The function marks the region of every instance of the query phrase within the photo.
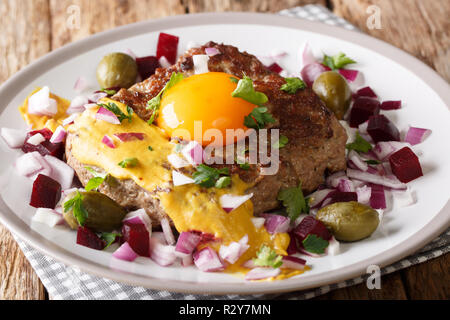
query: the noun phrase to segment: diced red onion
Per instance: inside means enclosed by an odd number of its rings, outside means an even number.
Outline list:
[[[209,247],[205,247],[199,251],[196,251],[193,256],[194,263],[201,271],[206,272],[211,272],[220,271],[224,269],[224,265],[215,251]]]
[[[214,56],[220,54],[220,52],[217,48],[211,47],[207,47],[209,48],[205,48],[205,52],[209,57]]]
[[[201,240],[201,235],[198,234],[193,232],[182,232],[179,236],[176,244],[175,251],[184,254],[192,254]]]
[[[79,113],[75,113],[68,117],[64,120],[63,119],[62,125],[64,126],[68,126],[66,125],[72,124],[79,115]]]
[[[152,224],[151,220],[145,210],[146,209],[140,209],[128,213],[124,218],[122,221],[123,223],[132,224],[144,224],[150,236],[152,236]]]
[[[162,266],[167,266],[172,265],[176,261],[175,248],[174,246],[166,245],[161,242],[157,237],[152,236],[150,240],[150,256],[153,261]]]
[[[301,67],[305,67],[305,66],[316,62],[316,60],[313,54],[313,52],[308,42],[305,42],[302,48],[300,48]]]
[[[398,101],[383,101],[380,106],[380,109],[383,110],[394,110],[401,109],[402,104],[401,100],[396,100]]]
[[[20,148],[22,147],[25,141],[27,134],[25,130],[21,130],[6,128],[1,128],[1,130],[0,134],[5,141],[8,146],[13,149]]]
[[[203,163],[204,155],[204,151],[201,144],[200,144],[196,141],[191,141],[183,147],[181,151],[181,152],[186,159],[191,165],[196,166],[202,163]]]
[[[158,61],[162,68],[167,68],[171,67],[171,63],[169,62],[165,56],[161,56],[163,57],[160,57]]]
[[[95,103],[96,103],[100,100],[108,96],[108,94],[104,92],[98,92],[96,93],[91,94],[93,95],[88,96],[88,101]]]
[[[386,207],[386,200],[384,188],[382,185],[374,184],[370,184],[371,189],[370,206],[375,209],[385,209]]]
[[[357,78],[359,71],[355,70],[347,69],[339,69],[338,71],[344,78],[350,82],[353,82]]]
[[[358,126],[358,129],[360,133],[366,135],[368,134],[367,129],[369,120],[368,122],[368,120],[364,122]]]
[[[316,62],[305,65],[301,71],[301,76],[308,86],[311,87],[316,78],[321,74],[321,73],[332,70],[328,67],[323,65],[323,64]]]
[[[328,246],[325,250],[327,255],[335,256],[339,254],[340,252],[340,243],[336,240],[334,236],[329,240],[329,244]]]
[[[285,268],[299,270],[303,270],[306,264],[306,261],[303,259],[292,256],[283,256],[282,260],[282,264],[280,268]]]
[[[356,166],[356,167],[362,171],[367,171],[368,169],[368,164],[365,162],[363,160],[356,151],[352,150],[349,151],[348,157]]]
[[[88,80],[84,77],[80,76],[76,81],[74,85],[74,90],[78,93],[80,93],[84,91],[89,85],[89,84]]]
[[[311,257],[318,258],[322,257],[326,255],[326,253],[320,254],[312,253],[305,250],[305,249],[301,247],[298,249],[300,253]]]
[[[74,171],[66,162],[62,161],[55,157],[48,155],[44,157],[45,160],[50,166],[52,170],[51,171],[50,177],[60,183],[63,190],[68,189],[72,186],[74,175]]]
[[[53,143],[57,143],[64,142],[65,139],[67,134],[66,130],[61,126],[59,126],[55,131],[51,138],[50,137],[50,142]]]
[[[145,133],[138,133],[132,132],[128,133],[118,133],[113,135],[119,139],[119,140],[123,142],[127,142],[135,140],[144,140],[145,136]]]
[[[329,175],[326,179],[326,184],[331,187],[336,188],[339,183],[340,180],[346,175],[345,171],[339,171]]]
[[[228,213],[234,210],[253,197],[253,193],[250,194],[241,196],[239,196],[228,194],[222,195],[220,198],[220,203],[223,209]]]
[[[252,259],[251,259],[249,260],[248,260],[241,265],[242,267],[252,269],[257,267]]]
[[[251,220],[256,229],[258,229],[262,227],[265,223],[265,218],[261,217],[253,217],[255,218],[251,218]]]
[[[427,137],[431,134],[431,130],[429,129],[418,128],[414,127],[410,127],[407,133],[404,141],[412,145],[415,145],[420,143]]]
[[[117,116],[112,112],[102,107],[100,107],[97,112],[95,116],[96,119],[99,120],[105,121],[112,124],[121,124],[121,123]]]
[[[405,147],[410,147],[411,145],[410,144],[406,142],[390,141],[379,141],[372,150],[379,160],[384,161],[391,155],[395,152]]]
[[[191,178],[183,174],[182,174],[175,170],[173,170],[172,173],[172,178],[174,186],[180,186],[194,183],[194,180]]]
[[[347,176],[351,178],[368,182],[385,186],[394,189],[399,189],[404,190],[407,186],[403,183],[393,176],[381,176],[374,174],[357,170],[351,169],[347,169]]]
[[[219,255],[221,259],[233,264],[240,258],[241,254],[241,244],[237,242],[231,242],[228,246],[222,245],[219,250]]]
[[[290,224],[290,219],[284,216],[273,214],[262,214],[262,216],[266,219],[265,224],[266,231],[270,233],[270,234],[283,233],[287,232],[289,228]]]
[[[160,221],[164,236],[165,236],[166,242],[169,245],[174,245],[176,241],[171,227],[168,219],[166,218],[164,218],[160,220]]]
[[[179,169],[184,167],[189,166],[189,163],[177,155],[175,154],[171,154],[167,156],[167,158],[169,162],[175,169]]]
[[[136,60],[137,56],[130,48],[127,48],[125,51],[125,53],[131,57]]]
[[[42,170],[43,168],[39,161],[36,158],[36,154],[38,154],[38,152],[33,152],[31,153],[27,153],[22,155],[16,160],[15,165],[17,171],[20,175],[29,177],[30,176]]]
[[[208,65],[209,57],[208,55],[194,55],[192,56],[194,67],[194,72],[195,74],[199,74],[208,73],[209,71]]]
[[[109,147],[110,148],[114,148],[112,149],[116,148],[116,147],[113,140],[110,136],[106,135],[102,138],[102,143]]]
[[[183,267],[187,267],[192,265],[193,263],[193,259],[192,254],[189,254],[181,258],[181,264]]]
[[[50,98],[50,88],[46,86],[31,96],[28,100],[28,113],[36,115],[45,116],[54,116],[57,112],[57,104],[55,100]]]
[[[125,242],[111,255],[115,258],[126,261],[130,261],[131,262],[135,260],[138,256],[139,255],[135,252],[134,251],[128,243],[129,242]]]
[[[404,191],[392,191],[392,195],[395,203],[398,207],[406,207],[412,205],[416,203],[416,200],[414,194],[411,190],[408,189]]]
[[[279,275],[281,271],[280,268],[265,268],[259,267],[251,270],[245,275],[245,280],[247,281],[256,280],[260,280],[275,277]]]
[[[358,188],[356,188],[357,198],[358,196],[358,202],[364,204],[369,204],[371,196],[371,188],[365,185]]]
[[[338,185],[337,188],[340,192],[354,192],[355,190],[355,188],[352,181],[346,177],[340,180]]]
[[[42,142],[46,141],[45,137],[42,134],[38,133],[30,137],[27,141],[28,144],[31,144],[36,146],[42,143]]]
[[[52,209],[42,208],[38,208],[36,211],[35,215],[33,216],[32,221],[42,223],[47,225],[52,228],[60,224],[64,221],[64,218],[54,210]]]
[[[71,114],[83,112],[85,109],[84,105],[88,104],[89,102],[88,98],[84,96],[76,96],[71,102],[71,103],[69,107],[66,112],[67,114],[71,115]]]
[[[321,206],[323,202],[334,190],[332,189],[324,189],[316,191],[308,196],[308,199],[312,199],[312,201],[310,203],[310,207],[312,208],[316,208],[321,207]]]

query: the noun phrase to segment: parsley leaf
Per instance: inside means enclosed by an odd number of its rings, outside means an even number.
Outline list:
[[[206,188],[214,187],[220,178],[221,175],[229,175],[229,169],[227,168],[217,169],[207,166],[203,164],[201,164],[197,166],[196,171],[193,175],[194,183]]]
[[[228,176],[222,176],[224,177],[220,177],[215,184],[215,187],[220,189],[228,187],[231,183],[231,178]]]
[[[358,152],[366,153],[370,150],[372,149],[372,145],[370,143],[360,136],[359,132],[356,132],[356,136],[354,141],[353,142],[346,145],[346,148],[349,150],[354,150]]]
[[[355,63],[357,62],[347,56],[343,53],[341,52],[334,56],[330,56],[324,55],[323,64],[334,70],[343,68],[346,65]]]
[[[230,81],[237,84],[239,81],[239,79],[233,77],[229,77]]]
[[[172,87],[180,82],[184,79],[184,74],[182,73],[176,72],[178,73],[173,72],[170,78],[170,79],[159,93],[159,94],[150,100],[149,99],[147,109],[149,109],[153,111],[153,112],[149,120],[148,119],[148,124],[152,124],[157,117],[161,102],[161,99],[164,92],[168,90]]]
[[[293,187],[285,189],[280,190],[278,194],[278,200],[282,201],[287,210],[288,215],[291,220],[295,220],[301,213],[309,213],[309,203],[305,200],[300,183],[298,187]]]
[[[289,140],[286,136],[282,135],[281,135],[279,139],[274,145],[274,147],[278,149],[282,148],[286,146]]]
[[[253,259],[254,264],[258,266],[264,267],[268,267],[279,268],[282,264],[282,256],[277,254],[274,250],[269,247],[263,244],[257,253],[257,257]]]
[[[121,122],[127,118],[130,123],[132,120],[132,115],[134,111],[133,110],[131,107],[127,106],[127,111],[128,115],[124,115],[126,114],[114,103],[110,102],[107,104],[98,104],[98,106],[102,107],[114,113],[118,118],[120,122]]]
[[[241,163],[243,164],[239,164],[241,169],[245,170],[249,170],[250,168],[250,164],[248,163]]]
[[[83,196],[78,190],[76,194],[72,199],[67,200],[63,205],[65,213],[71,210],[72,208],[74,217],[76,218],[80,226],[83,226],[88,216],[88,212],[87,211],[84,207],[82,202],[83,200]]]
[[[116,94],[117,93],[116,90],[102,88],[100,91],[105,93],[110,96],[112,96]]]
[[[269,110],[265,107],[257,107],[247,116],[244,119],[244,125],[250,128],[256,129],[260,129],[264,128],[267,123],[274,123],[275,121],[271,114],[266,111]]]
[[[104,249],[108,248],[109,246],[115,242],[117,238],[122,236],[122,234],[118,233],[112,233],[102,232],[100,236],[100,238],[106,242],[106,245]]]
[[[89,180],[85,187],[86,192],[87,191],[90,191],[98,189],[99,186],[105,181],[108,176],[108,174],[103,174],[96,171],[93,168],[89,167],[85,167],[85,169],[92,173],[95,176]]]
[[[286,84],[283,84],[280,89],[290,94],[295,94],[299,89],[303,89],[306,88],[306,84],[300,79],[296,77],[292,77],[294,78],[285,78]]]
[[[151,151],[153,151],[154,150],[152,146],[148,146],[148,150]]]
[[[365,160],[366,163],[370,165],[377,165],[382,163],[382,162],[378,160],[374,160],[370,159],[371,160]]]
[[[312,253],[318,254],[322,254],[324,253],[326,248],[328,247],[329,243],[328,241],[314,234],[309,234],[303,241],[302,243],[305,250]]]
[[[244,78],[239,80],[237,87],[232,93],[232,97],[241,98],[251,103],[256,105],[260,105],[264,104],[269,101],[267,97],[264,93],[255,91],[252,79],[244,75]]]
[[[117,164],[121,167],[124,168],[134,167],[137,166],[139,162],[137,158],[127,158]]]

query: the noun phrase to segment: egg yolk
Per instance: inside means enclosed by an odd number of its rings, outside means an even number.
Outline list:
[[[172,137],[177,137],[190,141],[194,140],[205,146],[210,144],[217,146],[233,143],[243,138],[247,129],[244,124],[244,118],[249,115],[256,106],[240,98],[232,97],[232,93],[237,87],[237,81],[233,82],[230,78],[239,79],[232,75],[220,72],[209,72],[202,74],[194,75],[186,78],[165,92],[161,100],[160,111],[156,124]],[[235,131],[228,131],[229,136],[227,140],[227,128]]]

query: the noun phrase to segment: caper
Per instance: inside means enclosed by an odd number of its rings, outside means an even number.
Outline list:
[[[135,84],[138,73],[138,68],[136,62],[133,58],[126,54],[122,53],[112,53],[103,57],[99,64],[97,68],[97,78],[99,85],[103,88],[111,88],[113,87],[128,88],[134,84]]]
[[[313,85],[313,90],[327,106],[327,108],[334,112],[338,119],[342,119],[344,115],[348,109],[350,105],[351,99],[351,91],[347,82],[338,72],[332,71],[322,73],[314,82]]]
[[[82,197],[82,206],[88,213],[87,218],[83,225],[97,232],[110,232],[120,227],[123,219],[127,213],[126,210],[109,197],[101,193],[92,191],[93,192],[80,192]],[[63,213],[63,216],[65,220],[72,229],[78,229],[79,224],[73,213],[73,208],[68,211]],[[73,198],[76,194],[76,191],[66,197],[63,202],[65,202]]]
[[[337,240],[346,241],[357,241],[368,237],[377,229],[379,222],[379,216],[377,211],[366,205],[353,201],[351,202],[338,202],[324,207],[318,211],[316,218],[326,225],[326,227],[330,230]]]

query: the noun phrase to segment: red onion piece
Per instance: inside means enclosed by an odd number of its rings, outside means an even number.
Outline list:
[[[112,124],[119,124],[121,123],[117,116],[112,112],[102,107],[100,107],[97,112],[95,116],[96,119],[99,120],[105,121]]]
[[[338,191],[343,192],[354,192],[355,190],[355,188],[352,181],[350,179],[346,178],[340,180],[338,185],[337,187]]]
[[[89,103],[89,99],[87,97],[83,96],[76,96],[71,102],[71,103],[66,112],[69,115],[76,113],[80,113],[84,111],[85,109],[84,105],[88,104]]]
[[[224,270],[225,266],[215,251],[209,247],[206,247],[201,250],[194,253],[193,257],[194,263],[201,271],[206,272],[212,272]]]
[[[334,236],[329,240],[329,244],[325,251],[327,255],[335,256],[339,254],[340,252],[340,243],[336,240]]]
[[[365,161],[364,163],[363,159],[359,156],[360,155],[353,150],[349,150],[351,151],[348,154],[348,159],[352,161],[355,166],[362,171],[367,171],[368,169],[368,165]]]
[[[350,82],[352,82],[357,78],[359,71],[355,70],[347,69],[339,69],[338,71],[344,78]]]
[[[152,236],[150,240],[150,256],[153,261],[162,266],[167,266],[172,265],[176,261],[175,248],[174,246],[166,245],[161,242],[156,236]]]
[[[365,185],[358,188],[356,188],[357,198],[358,202],[364,204],[369,204],[371,198],[371,194],[372,192],[371,188]]]
[[[50,227],[54,227],[63,223],[64,219],[59,213],[52,209],[44,208],[38,208],[36,211],[35,215],[33,216],[32,221],[41,223],[45,224]]]
[[[220,197],[220,203],[223,209],[228,213],[234,210],[253,197],[253,193],[247,195],[239,196],[228,194],[226,194]]]
[[[347,173],[348,177],[355,179],[372,183],[395,189],[406,190],[407,186],[396,178],[389,176],[381,176],[374,174],[357,170],[351,169],[347,169]]]
[[[311,87],[316,78],[321,74],[321,73],[332,70],[328,67],[323,65],[323,64],[316,62],[305,65],[301,71],[301,76],[308,86]]]
[[[287,232],[289,228],[290,224],[290,219],[284,216],[273,214],[262,214],[262,216],[266,219],[265,222],[265,227],[266,229],[270,234],[283,233]]]
[[[407,133],[405,138],[405,142],[409,143],[412,145],[416,145],[420,143],[433,132],[429,129],[418,128],[414,127],[410,127]]]
[[[142,133],[129,132],[131,133],[126,132],[128,133],[118,133],[113,135],[119,139],[119,140],[123,142],[127,142],[135,140],[144,140],[146,134]]]
[[[162,56],[162,57],[158,59],[158,61],[161,67],[163,68],[167,68],[171,67],[171,64],[170,63],[165,56]]]
[[[116,147],[113,140],[110,136],[106,135],[105,135],[102,140],[102,144],[103,143],[110,148],[116,148]]]
[[[37,156],[42,156],[37,152],[30,152],[32,153],[27,153],[22,155],[18,158],[17,159],[15,163],[15,167],[17,171],[20,175],[29,177],[38,172],[42,171],[43,167],[39,161],[37,160]]]
[[[180,157],[176,154],[171,154],[167,156],[167,158],[169,162],[175,169],[179,169],[184,167],[189,166],[189,163]]]
[[[208,55],[195,55],[191,58],[193,59],[194,71],[195,74],[199,74],[208,73],[209,71],[208,65],[209,57]]]
[[[191,141],[183,147],[181,152],[186,159],[191,165],[196,166],[203,163],[204,155],[204,151],[201,144],[200,144],[196,141]]]
[[[247,281],[256,280],[260,280],[275,277],[279,275],[281,271],[280,268],[262,268],[258,267],[251,270],[245,275],[245,280]]]
[[[14,149],[22,147],[25,141],[27,134],[24,130],[11,129],[7,128],[1,128],[1,130],[0,134],[6,143],[9,147]]]
[[[187,176],[182,174],[175,170],[172,171],[172,175],[173,185],[176,186],[180,186],[194,183],[194,180],[191,178]]]
[[[75,172],[67,163],[55,157],[49,155],[45,155],[44,159],[49,165],[51,168],[51,172],[49,176],[56,181],[59,182],[63,190],[71,188]]]
[[[160,221],[164,236],[165,236],[166,242],[169,245],[174,245],[176,241],[171,227],[168,219],[166,218],[164,218]]]
[[[42,142],[46,141],[45,137],[40,133],[37,133],[33,135],[25,142],[28,144],[30,144],[36,146],[40,145]]]
[[[374,184],[369,184],[371,189],[370,206],[375,209],[385,209],[386,207],[386,199],[385,195],[384,188],[382,185]]]
[[[401,109],[402,104],[401,100],[397,100],[399,101],[383,101],[381,104],[380,109],[383,110],[394,110]]]
[[[118,259],[126,261],[134,261],[138,256],[139,255],[135,252],[133,250],[129,244],[127,243],[129,242],[124,242],[112,255],[112,256]]]
[[[63,119],[62,125],[65,126],[69,125],[70,124],[74,123],[75,119],[81,114],[79,113],[75,113],[68,117],[64,120]]]
[[[157,46],[157,58],[165,57],[172,65],[176,62],[178,47],[179,38],[176,36],[165,33],[160,33]]]
[[[96,103],[100,100],[108,96],[108,94],[104,92],[98,92],[93,94],[89,96],[88,97],[88,102]]]
[[[219,255],[221,259],[233,264],[239,259],[242,254],[243,253],[248,249],[248,245],[243,251],[242,246],[239,242],[233,242],[228,245],[229,246],[222,245],[219,250]]]
[[[282,266],[279,268],[285,268],[299,270],[303,270],[306,264],[306,261],[303,259],[297,257],[291,256],[283,256],[282,261]]]
[[[305,67],[305,66],[316,62],[316,60],[314,56],[311,48],[308,42],[305,42],[305,43],[301,49],[300,50],[301,62],[302,68]]]
[[[211,47],[207,47],[209,48],[205,48],[205,52],[209,57],[214,56],[220,54],[220,52],[217,48]]]
[[[256,229],[258,229],[262,227],[263,225],[264,227],[265,222],[265,218],[261,217],[253,217],[255,218],[251,218],[251,220]]]
[[[195,249],[200,242],[201,240],[201,235],[198,234],[193,232],[182,232],[179,236],[176,244],[175,251],[184,254],[192,254]]]
[[[316,191],[308,196],[309,199],[312,199],[312,202],[310,202],[310,207],[314,209],[315,208],[320,208],[324,200],[328,198],[331,193],[336,191],[333,189],[323,189],[321,190]]]
[[[64,142],[67,134],[66,130],[61,126],[59,126],[55,131],[50,139],[50,142],[53,143],[57,143]]]
[[[28,112],[31,114],[43,116],[54,116],[57,112],[57,104],[55,100],[50,98],[50,91],[49,87],[45,86],[40,90],[32,95],[28,100]]]
[[[84,77],[80,76],[76,81],[74,85],[74,90],[78,93],[80,93],[84,91],[89,85],[89,84],[88,80]]]

